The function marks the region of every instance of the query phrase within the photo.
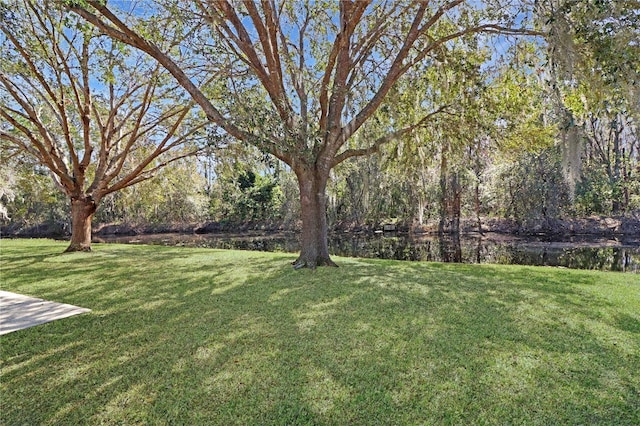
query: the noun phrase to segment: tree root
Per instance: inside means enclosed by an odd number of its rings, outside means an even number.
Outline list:
[[[329,258],[320,258],[313,261],[306,259],[302,257],[298,257],[298,259],[292,263],[294,270],[298,270],[304,268],[308,268],[314,270],[319,266],[339,267],[338,265]]]
[[[64,251],[64,253],[83,252],[90,252],[92,251],[91,246],[86,245],[82,245],[72,244]]]
[[[292,262],[293,268],[294,270],[298,270],[303,268],[308,267],[311,269],[315,269],[315,265],[313,266],[308,266],[308,264],[305,260],[298,258],[296,261]]]

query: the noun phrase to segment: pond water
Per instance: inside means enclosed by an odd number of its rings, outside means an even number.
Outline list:
[[[557,266],[580,269],[592,269],[640,273],[640,236],[612,238],[574,237],[569,239],[555,240],[542,237],[519,237],[493,233],[481,234],[448,235],[441,238],[436,235],[417,235],[394,233],[360,234],[345,233],[335,234],[329,236],[330,253],[339,256],[424,261],[536,265]],[[177,234],[149,234],[130,236],[118,236],[114,235],[94,237],[94,242],[111,242],[141,244],[177,245],[182,246],[296,253],[299,249],[298,236],[292,233],[262,234],[256,233],[234,234]]]

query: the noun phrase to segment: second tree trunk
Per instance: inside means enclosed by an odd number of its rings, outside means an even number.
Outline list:
[[[72,198],[71,203],[72,227],[72,232],[70,244],[65,252],[91,251],[91,245],[92,217],[96,210],[96,204],[90,197],[82,197],[80,198]]]

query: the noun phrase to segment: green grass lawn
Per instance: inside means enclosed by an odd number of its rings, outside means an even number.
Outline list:
[[[95,245],[92,253],[61,254],[67,243],[44,240],[1,240],[1,289],[90,308],[92,312],[1,336],[0,423],[5,425],[186,424],[254,425],[259,424],[461,424],[590,424],[640,425],[640,275],[533,267],[443,264],[337,258],[340,268],[294,271],[289,264],[296,255],[153,246]]]

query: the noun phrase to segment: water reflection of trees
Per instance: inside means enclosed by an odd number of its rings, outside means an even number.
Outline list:
[[[577,248],[575,249],[565,250],[561,257],[562,261],[567,263],[564,265],[571,268],[586,269],[594,269],[618,271],[624,272],[638,270],[640,257],[636,255],[636,260],[634,263],[634,257],[629,249],[623,248],[604,248],[596,250],[585,248]]]
[[[442,236],[416,239],[406,236],[335,236],[331,240],[331,248],[334,255],[375,258],[421,261],[429,261],[536,265],[561,266],[570,268],[607,270],[627,272],[640,272],[640,248],[598,247],[573,247],[566,245],[561,246],[534,244],[519,241],[503,242],[484,239],[479,236],[468,236],[462,237],[458,234],[445,234]]]
[[[523,239],[511,240],[492,239],[475,235],[445,234],[441,237],[435,236],[420,237],[402,234],[343,234],[333,234],[330,239],[330,250],[332,255],[354,257],[406,260],[411,261],[428,261],[562,266],[570,268],[609,270],[627,272],[640,272],[640,247],[587,247],[569,243],[555,244]],[[296,252],[299,246],[296,234],[287,234],[252,236],[194,235],[165,234],[128,237],[132,242],[214,248],[282,252]],[[104,241],[129,242],[125,239],[112,239],[101,237]]]
[[[440,253],[440,257],[443,262],[454,262],[458,263],[462,262],[462,250],[459,233],[455,233],[451,234],[440,234],[438,238],[439,242]]]

